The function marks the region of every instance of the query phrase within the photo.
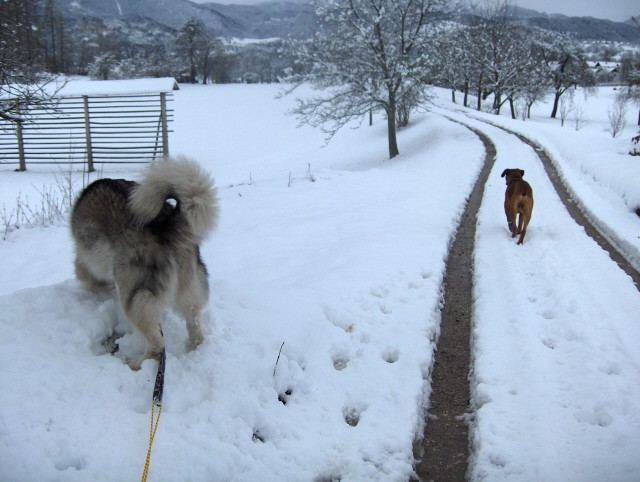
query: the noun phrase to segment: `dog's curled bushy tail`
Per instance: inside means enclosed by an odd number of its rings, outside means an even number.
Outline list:
[[[151,164],[139,184],[132,190],[128,202],[137,222],[141,225],[146,225],[156,219],[165,205],[165,201],[169,199],[176,199],[177,207],[188,222],[197,244],[205,239],[216,225],[218,218],[217,194],[213,178],[197,162],[185,157],[173,157]]]

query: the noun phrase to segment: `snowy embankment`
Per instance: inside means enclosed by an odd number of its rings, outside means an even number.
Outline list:
[[[485,153],[480,142],[468,130],[433,113],[416,114],[412,125],[399,133],[401,157],[387,161],[384,119],[354,130],[345,129],[325,148],[320,133],[285,115],[294,98],[275,99],[276,86],[183,86],[176,94],[171,151],[196,157],[217,178],[222,218],[217,232],[203,246],[202,255],[210,270],[212,294],[205,325],[208,340],[194,352],[184,352],[185,329],[170,313],[163,322],[168,348],[164,407],[151,458],[150,480],[301,481],[405,481],[411,473],[413,436],[420,429],[439,317],[440,289],[448,245]],[[624,275],[568,219],[531,153],[504,134],[492,132],[499,156],[484,197],[477,233],[473,393],[477,414],[471,430],[474,442],[471,474],[476,480],[626,480],[640,477],[640,363],[632,348],[638,333],[639,294]],[[133,332],[121,340],[118,358],[105,354],[101,342],[122,319],[114,302],[92,299],[73,279],[71,242],[64,221],[53,227],[15,230],[0,245],[3,273],[0,279],[0,473],[2,480],[130,480],[140,476],[147,448],[154,362],[146,362],[140,372],[132,373],[120,359],[139,355],[143,343]],[[516,246],[507,234],[502,205],[504,182],[498,175],[506,167],[524,167],[534,188],[536,206],[524,246]],[[41,167],[24,173],[0,170],[0,200],[10,209],[18,192],[36,196],[38,187],[52,182],[54,175]],[[609,163],[626,167],[625,176],[607,178],[603,185],[640,175],[619,151],[624,142],[617,139]],[[578,134],[609,153],[607,133],[586,130]],[[566,129],[547,137],[541,126],[539,143],[559,150]],[[138,178],[138,167],[104,170],[104,176]],[[570,149],[556,161],[571,166]]]

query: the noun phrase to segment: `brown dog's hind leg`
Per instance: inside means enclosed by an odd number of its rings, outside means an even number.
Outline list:
[[[521,234],[523,229],[524,219],[524,214],[523,212],[519,210],[518,218],[518,222],[517,227],[516,234]]]
[[[518,213],[516,209],[513,209],[511,213],[511,217],[509,222],[509,226],[512,238],[516,236],[517,232],[517,229]]]
[[[520,216],[520,226],[519,228],[520,236],[517,244],[519,245],[523,244],[524,239],[526,234],[527,227],[529,223],[530,218],[530,214],[521,213]]]

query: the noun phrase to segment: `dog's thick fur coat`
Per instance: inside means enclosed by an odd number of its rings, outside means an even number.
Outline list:
[[[213,179],[194,161],[184,158],[173,158],[151,164],[140,183],[119,179],[101,179],[92,183],[80,194],[72,210],[71,229],[76,251],[75,270],[77,278],[89,289],[95,292],[111,291],[114,287],[127,319],[147,340],[146,350],[140,359],[129,364],[132,369],[138,369],[146,358],[159,358],[165,348],[160,322],[162,311],[170,306],[185,319],[188,333],[188,345],[191,350],[202,342],[203,336],[200,324],[200,312],[208,300],[208,273],[199,253],[199,245],[215,226],[218,218],[218,207]]]
[[[509,229],[512,234],[512,238],[519,234],[521,235],[518,241],[519,245],[523,243],[527,228],[531,218],[534,203],[531,185],[522,179],[524,175],[525,171],[520,169],[505,169],[500,177],[506,177],[506,182],[507,186],[505,196],[504,207]],[[518,215],[518,221],[515,220]]]

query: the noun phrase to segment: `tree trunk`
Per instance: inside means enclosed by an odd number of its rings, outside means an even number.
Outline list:
[[[493,110],[496,115],[499,115],[501,110],[502,102],[502,96],[501,92],[497,91],[494,94]]]
[[[388,131],[388,136],[389,158],[392,159],[398,155],[399,153],[397,141],[397,128],[396,121],[397,110],[396,93],[391,86],[388,89],[388,103],[386,108]]]
[[[468,101],[469,89],[469,85],[468,81],[465,81],[464,88],[464,96],[463,105],[464,107],[468,107]]]
[[[455,103],[456,103],[455,88],[452,88],[451,93],[452,102]]]
[[[391,159],[396,157],[399,153],[397,141],[396,128],[395,114],[388,113],[387,117],[388,129],[388,135],[389,157]]]
[[[552,110],[551,115],[550,117],[555,119],[558,111],[560,96],[561,98],[561,93],[558,91],[555,92],[553,107]]]
[[[516,112],[513,98],[511,97],[509,97],[510,110],[512,118],[512,119],[516,119]]]

